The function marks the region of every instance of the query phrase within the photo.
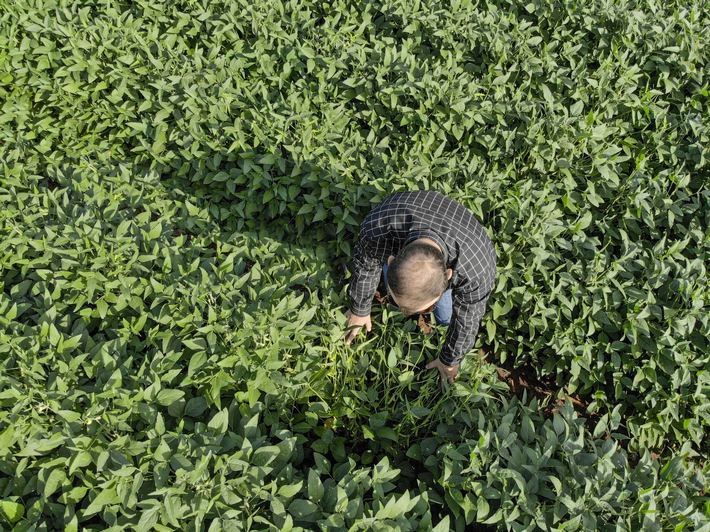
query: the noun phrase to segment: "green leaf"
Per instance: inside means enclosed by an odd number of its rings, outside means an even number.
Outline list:
[[[25,510],[23,505],[12,501],[2,500],[0,503],[0,513],[9,523],[13,524],[19,521],[24,515],[24,510]]]
[[[295,499],[288,505],[288,512],[294,517],[298,519],[306,518],[311,516],[318,511],[318,506],[314,503],[308,500],[300,499]]]
[[[136,528],[137,531],[142,532],[147,532],[153,530],[160,517],[161,505],[156,503],[143,512]]]
[[[115,487],[105,488],[98,491],[98,493],[83,513],[84,517],[89,517],[102,511],[106,506],[120,503],[120,499],[117,494]]]
[[[195,418],[199,418],[208,408],[207,402],[205,398],[201,396],[189,399],[187,402],[185,408],[185,415],[191,417]]]
[[[319,474],[314,470],[310,468],[308,476],[308,495],[311,500],[316,502],[321,500],[325,492],[325,490],[322,482],[321,482]]]
[[[264,446],[266,447],[261,447],[255,451],[252,456],[251,461],[254,465],[263,467],[267,466],[280,456],[282,450],[277,446]]]
[[[301,490],[303,486],[303,481],[299,481],[298,483],[292,484],[285,484],[280,487],[278,491],[278,494],[280,497],[289,498],[293,497],[298,494]]]
[[[397,366],[398,360],[397,353],[395,348],[391,348],[389,352],[387,359],[387,366],[390,368],[394,368]]]
[[[683,457],[679,456],[674,456],[663,467],[660,472],[660,476],[663,480],[668,481],[674,482],[678,480],[683,474]]]
[[[370,417],[369,424],[372,428],[377,428],[384,427],[389,417],[389,413],[385,411],[373,415]]]
[[[450,530],[450,525],[449,516],[445,515],[443,519],[432,528],[432,532],[446,532]]]
[[[185,204],[185,205],[190,216],[199,216],[201,211],[200,210],[200,209],[187,200],[186,199]]]
[[[163,231],[163,225],[159,222],[151,224],[151,227],[146,236],[148,240],[153,240],[157,239],[161,235]]]
[[[60,489],[67,479],[67,474],[62,468],[56,468],[51,470],[47,479],[45,482],[45,485],[43,493],[44,497],[47,498],[54,494],[58,490]]]
[[[81,420],[81,413],[67,410],[61,410],[56,413],[60,417],[66,422],[71,423]]]
[[[260,367],[257,371],[256,377],[253,382],[252,385],[260,390],[264,391],[265,393],[274,394],[278,394],[278,389],[274,383],[269,377],[267,371]]]
[[[227,409],[223,409],[212,417],[208,424],[208,428],[212,429],[214,431],[219,434],[223,434],[227,432],[228,428],[229,414]]]
[[[395,442],[399,441],[399,437],[397,433],[392,428],[388,427],[384,427],[375,429],[375,433],[378,437],[390,440]]]
[[[169,406],[179,400],[183,398],[185,394],[184,391],[175,389],[163,389],[158,392],[156,398],[156,402],[163,406]]]
[[[198,337],[193,339],[183,339],[182,342],[186,347],[195,351],[204,351],[209,347],[205,338]]]
[[[207,362],[207,354],[203,351],[199,351],[191,356],[187,372],[188,376],[192,376],[196,374]],[[199,347],[189,347],[196,350],[201,348]],[[185,341],[182,342],[185,343]]]
[[[92,464],[93,460],[90,452],[86,450],[82,450],[77,453],[70,459],[70,463],[68,472],[71,477],[74,473],[78,470],[86,467]]]
[[[33,439],[28,442],[21,451],[16,454],[16,456],[25,457],[39,456],[52,450],[60,446],[66,441],[67,437],[60,434],[56,434],[51,437],[46,439]]]
[[[362,429],[364,438],[372,440],[375,439],[375,432],[367,426],[362,424],[361,429]]]
[[[107,315],[108,311],[108,305],[104,299],[99,299],[96,303],[96,307],[98,311],[99,316],[101,319],[105,319]]]

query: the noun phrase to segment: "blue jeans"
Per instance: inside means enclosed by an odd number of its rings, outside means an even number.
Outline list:
[[[451,321],[453,309],[452,296],[452,290],[448,288],[436,303],[433,310],[434,317],[437,324],[445,326],[449,325]],[[391,300],[394,300],[390,292],[386,277],[388,266],[385,262],[383,266],[383,276],[387,292]]]

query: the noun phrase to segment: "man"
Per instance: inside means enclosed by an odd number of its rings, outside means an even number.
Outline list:
[[[496,255],[490,239],[483,228],[470,211],[455,201],[435,191],[414,191],[395,194],[387,198],[367,215],[361,226],[352,261],[354,269],[348,292],[351,300],[350,310],[346,313],[348,330],[343,337],[349,345],[363,327],[369,332],[372,326],[370,315],[373,298],[382,272],[390,297],[405,315],[433,313],[438,324],[449,326],[443,348],[438,358],[427,365],[426,369],[436,368],[441,372],[442,388],[455,380],[462,359],[473,347],[488,298],[493,290]]]

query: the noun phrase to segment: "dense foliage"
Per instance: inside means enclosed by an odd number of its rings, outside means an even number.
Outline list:
[[[188,530],[461,530],[473,525],[516,530],[549,529],[710,530],[708,443],[710,376],[709,258],[710,22],[707,4],[699,2],[450,0],[446,2],[311,0],[208,1],[30,0],[0,4],[0,527],[21,530],[85,529]],[[376,331],[350,348],[340,343],[347,278],[343,269],[363,215],[390,192],[418,188],[438,189],[470,207],[488,228],[499,254],[498,282],[478,339],[491,363],[468,356],[460,380],[443,395],[425,363],[435,357],[443,335],[423,336],[394,310],[376,306]],[[525,367],[555,389],[555,398],[514,397],[494,366]]]

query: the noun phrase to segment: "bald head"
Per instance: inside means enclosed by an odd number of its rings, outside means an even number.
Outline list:
[[[391,292],[398,306],[414,311],[421,310],[422,306],[441,297],[447,288],[451,270],[447,270],[443,254],[436,246],[419,241],[415,241],[402,248],[389,265],[387,273],[387,281]]]

